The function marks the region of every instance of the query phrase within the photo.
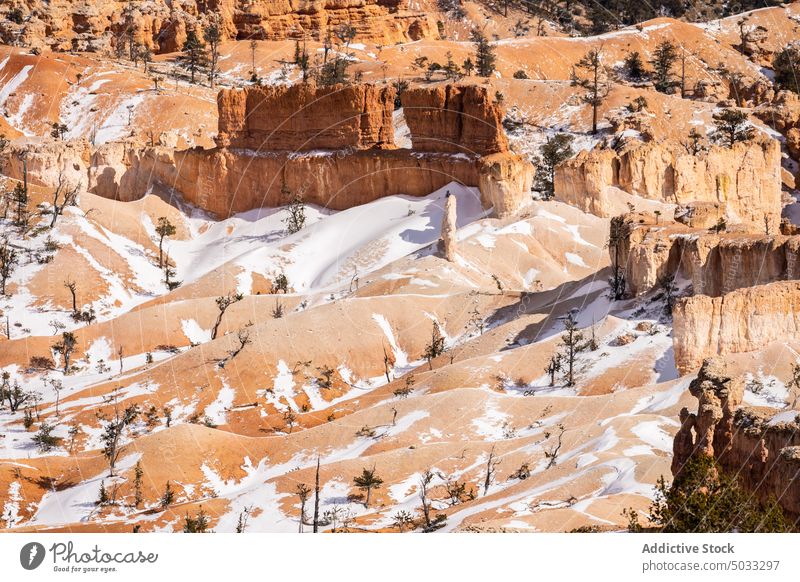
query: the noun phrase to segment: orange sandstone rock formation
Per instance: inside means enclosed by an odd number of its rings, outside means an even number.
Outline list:
[[[691,280],[694,293],[717,296],[742,288],[787,279],[800,279],[800,237],[776,234],[768,236],[733,232],[714,233],[704,229],[694,229],[673,223],[656,225],[652,221],[640,223],[629,219],[626,224],[625,236],[609,249],[613,260],[617,260],[625,271],[628,296],[637,296],[652,290],[665,276],[678,275]]]
[[[742,485],[764,501],[774,498],[791,519],[800,516],[800,489],[795,486],[800,469],[800,416],[793,410],[778,413],[773,409],[742,407],[745,379],[728,373],[722,358],[710,358],[704,362],[696,378],[690,385],[690,393],[698,399],[697,413],[690,413],[686,407],[679,413],[683,424],[674,438],[672,471],[675,476],[693,454],[713,455],[725,471],[736,474]]]
[[[410,131],[413,148],[418,151],[453,152],[474,155],[484,155],[507,151],[509,146],[502,125],[504,109],[489,93],[487,87],[471,85],[467,86],[445,85],[431,88],[411,88],[400,94],[405,116]]]
[[[673,312],[673,341],[676,366],[683,373],[689,373],[698,368],[705,359],[712,356],[753,351],[762,348],[775,341],[800,340],[800,281],[779,281],[773,283],[740,289],[719,297],[696,295],[678,300]]]
[[[218,95],[219,122],[217,143],[221,147],[249,149],[263,151],[306,151],[318,149],[366,149],[375,147],[390,148],[394,146],[394,137],[392,119],[395,91],[391,86],[361,85],[336,85],[328,87],[318,87],[312,83],[300,83],[290,86],[251,87],[244,89],[223,89]]]
[[[72,50],[101,52],[112,49],[120,44],[127,47],[130,32],[134,44],[145,46],[158,53],[179,52],[186,39],[187,30],[202,28],[213,14],[219,14],[221,29],[226,39],[284,40],[289,38],[322,40],[344,24],[354,26],[360,42],[392,44],[430,37],[437,31],[434,17],[413,9],[404,0],[313,0],[301,3],[272,0],[212,0],[208,2],[171,2],[167,0],[149,0],[135,3],[117,2],[90,2],[69,0],[47,3],[40,0],[26,0],[15,4],[21,9],[22,22],[0,19],[0,42],[11,44],[16,41],[25,45],[62,51]]]
[[[762,233],[766,225],[773,232],[777,232],[780,223],[781,201],[781,161],[780,144],[771,138],[745,143],[737,143],[731,148],[715,146],[703,155],[691,155],[678,143],[645,143],[634,141],[618,152],[610,149],[597,149],[583,152],[557,166],[555,177],[555,198],[600,216],[611,216],[609,189],[618,189],[644,198],[682,205],[695,202],[705,202],[719,204],[728,224],[742,223]]]

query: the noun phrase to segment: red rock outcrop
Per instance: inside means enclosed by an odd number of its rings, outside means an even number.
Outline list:
[[[785,90],[779,92],[777,96],[770,102],[762,105],[755,109],[754,114],[766,124],[783,134],[786,138],[786,144],[790,154],[795,160],[800,160],[800,96],[794,92]]]
[[[727,473],[736,474],[743,486],[763,500],[774,498],[791,519],[800,517],[800,489],[795,485],[800,473],[800,416],[796,410],[780,412],[774,409],[742,407],[745,379],[728,374],[722,358],[710,358],[704,362],[696,378],[690,385],[690,393],[698,399],[698,413],[692,413],[684,407],[680,414],[682,425],[674,439],[672,469],[673,474],[677,475],[688,459],[695,454],[713,455]]]
[[[155,52],[166,53],[180,50],[186,38],[187,28],[198,29],[205,25],[211,14],[218,12],[224,37],[228,39],[244,39],[283,40],[289,38],[306,38],[321,41],[343,24],[354,26],[359,41],[387,44],[417,40],[435,35],[437,31],[435,19],[419,10],[412,10],[404,0],[313,0],[301,3],[276,0],[221,0],[173,2],[166,0],[148,0],[134,3],[120,2],[90,2],[70,0],[48,3],[41,0],[25,0],[14,4],[22,10],[22,22],[17,23],[0,17],[0,41],[56,50],[111,51],[119,42],[126,43],[129,30],[135,43],[148,47]]]
[[[290,86],[252,87],[244,89],[223,89],[218,95],[219,122],[217,143],[221,147],[237,148],[264,151],[308,151],[318,149],[346,149],[390,148],[394,146],[394,133],[392,120],[395,92],[392,86],[360,85],[336,85],[328,87],[318,87],[312,83],[301,83]]]
[[[509,146],[502,124],[505,109],[490,94],[486,87],[473,85],[464,86],[445,85],[429,88],[411,88],[400,94],[404,113],[410,132],[413,150],[422,151],[464,153],[470,155],[485,155],[508,151]]]
[[[728,224],[742,223],[762,233],[766,222],[773,233],[778,231],[781,211],[781,155],[779,141],[768,139],[736,144],[731,148],[715,146],[701,156],[690,155],[681,144],[633,141],[618,152],[611,149],[597,149],[583,152],[557,166],[555,177],[555,198],[600,216],[611,216],[614,212],[609,205],[610,190],[617,189],[643,198],[681,205],[698,202],[719,204]]]

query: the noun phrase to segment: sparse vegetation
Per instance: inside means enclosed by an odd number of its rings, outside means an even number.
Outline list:
[[[555,136],[551,137],[539,148],[539,154],[534,161],[536,168],[534,183],[534,189],[538,191],[544,200],[551,200],[555,191],[555,168],[562,162],[572,157],[574,153],[572,148],[573,136],[558,132]]]
[[[711,135],[712,141],[725,147],[731,148],[734,144],[751,140],[755,134],[755,128],[750,124],[748,114],[744,111],[732,108],[726,108],[713,114],[713,121],[715,126],[715,130]]]
[[[752,494],[742,488],[737,477],[726,473],[713,457],[697,453],[683,465],[680,472],[669,485],[662,475],[655,488],[655,497],[650,512],[650,521],[664,533],[723,533],[727,532],[756,533],[775,533],[792,531],[792,527],[774,497],[762,503]]]
[[[354,485],[360,490],[365,492],[366,496],[364,502],[364,507],[369,507],[369,504],[372,491],[380,488],[384,481],[376,474],[375,466],[371,469],[363,468],[361,475],[355,477],[353,480]]]
[[[571,79],[572,84],[585,90],[581,98],[584,103],[592,107],[592,126],[591,133],[596,135],[598,123],[598,110],[609,93],[609,84],[606,66],[603,61],[603,49],[600,47],[589,51],[575,64],[572,70]]]

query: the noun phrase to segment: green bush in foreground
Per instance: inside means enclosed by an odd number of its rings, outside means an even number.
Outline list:
[[[763,504],[750,492],[742,488],[736,476],[725,473],[714,458],[704,455],[695,455],[684,466],[681,472],[671,485],[667,484],[662,475],[656,486],[656,494],[650,512],[650,520],[663,533],[716,533],[733,532],[756,533],[780,533],[793,531],[792,525],[786,518],[774,497]]]

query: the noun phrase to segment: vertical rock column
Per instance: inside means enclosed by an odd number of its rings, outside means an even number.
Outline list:
[[[454,262],[457,254],[457,242],[456,238],[457,224],[457,198],[448,191],[445,200],[445,210],[443,216],[441,231],[441,239],[443,243],[444,253],[445,258],[450,262]]]

